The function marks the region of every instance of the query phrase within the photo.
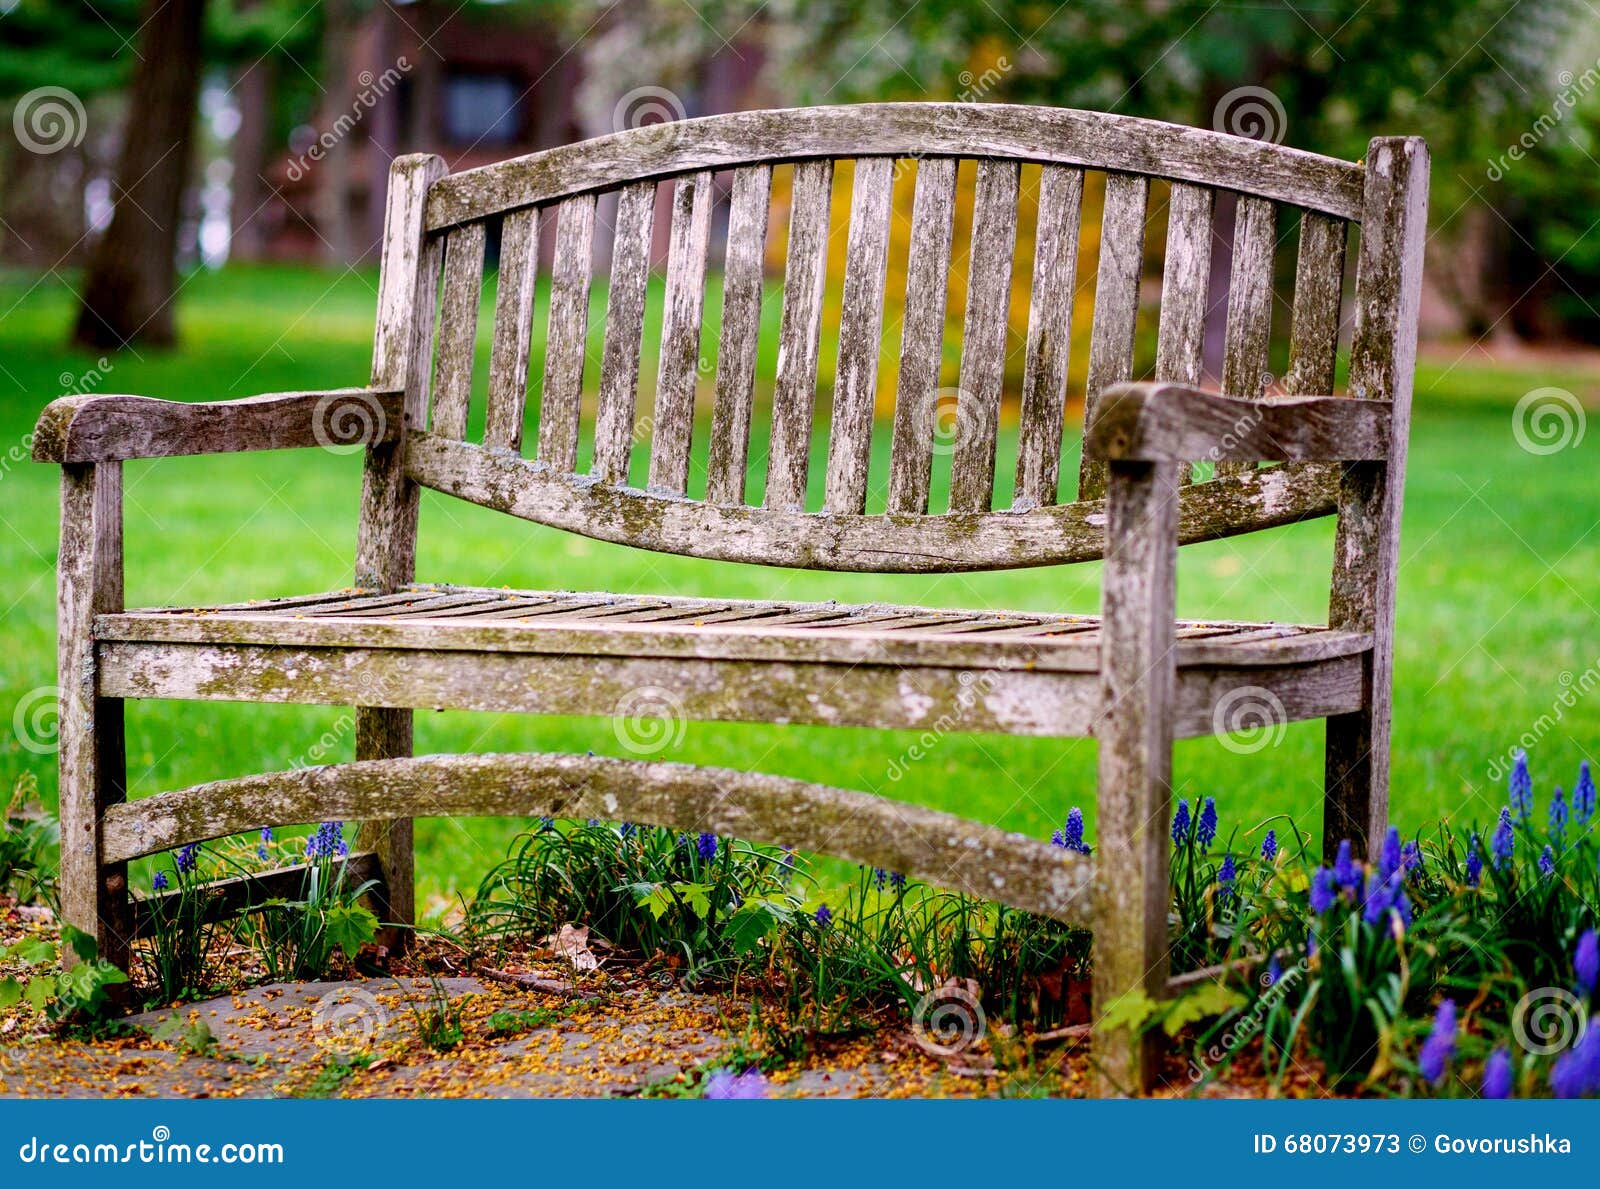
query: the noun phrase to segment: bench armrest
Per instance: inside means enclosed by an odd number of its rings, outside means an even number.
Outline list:
[[[1090,456],[1110,460],[1157,462],[1231,462],[1362,461],[1386,459],[1390,454],[1391,402],[1341,397],[1236,398],[1182,385],[1158,383],[1125,383],[1109,387],[1094,407],[1084,444]]]
[[[33,434],[32,455],[36,461],[56,463],[95,463],[121,460],[321,446],[340,450],[399,439],[403,418],[403,393],[364,387],[321,391],[280,393],[228,401],[193,403],[126,395],[65,396],[50,403],[43,412]]]

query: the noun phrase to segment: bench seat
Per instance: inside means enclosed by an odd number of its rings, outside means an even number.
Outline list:
[[[1099,667],[1100,617],[941,609],[875,604],[727,600],[419,585],[391,594],[352,590],[209,607],[138,609],[98,618],[97,640],[410,649],[788,661],[841,665],[863,664],[1095,672]],[[1176,627],[1178,668],[1281,666],[1359,655],[1370,648],[1370,635],[1315,626],[1223,621],[1178,621]]]

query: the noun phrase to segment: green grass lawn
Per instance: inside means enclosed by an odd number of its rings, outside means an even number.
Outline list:
[[[1442,816],[1490,818],[1502,794],[1487,765],[1528,731],[1539,785],[1566,784],[1600,731],[1600,699],[1582,694],[1600,680],[1600,484],[1595,467],[1600,434],[1546,457],[1524,452],[1512,434],[1512,406],[1530,388],[1556,384],[1593,404],[1600,395],[1600,365],[1490,367],[1446,352],[1419,372],[1402,549],[1393,798],[1396,819],[1410,829]],[[201,400],[365,382],[370,361],[373,277],[260,267],[191,277],[180,302],[181,351],[95,359],[63,349],[71,297],[55,278],[0,277],[0,569],[5,575],[0,710],[8,714],[32,689],[54,684],[55,471],[26,461],[26,436],[44,402],[73,388]],[[130,605],[197,603],[339,588],[351,581],[360,459],[309,451],[127,465],[127,595]],[[680,559],[589,541],[424,493],[418,577],[425,581],[718,596],[889,601],[1050,611],[1097,610],[1098,565],[950,577],[830,575]],[[948,736],[896,783],[886,773],[913,737],[873,731],[697,724],[670,758],[783,773],[908,799],[1044,836],[1078,803],[1092,816],[1094,746],[1091,742]],[[325,732],[339,733],[339,709],[146,702],[129,708],[129,762],[133,795],[304,762]],[[1332,520],[1183,550],[1178,604],[1181,615],[1322,621],[1326,611]],[[1183,796],[1217,795],[1227,822],[1252,830],[1271,814],[1290,813],[1305,827],[1319,821],[1321,724],[1300,724],[1271,749],[1240,757],[1213,740],[1186,741],[1176,751],[1176,783]],[[419,750],[622,750],[607,720],[419,712]],[[521,824],[509,821],[432,821],[419,824],[419,872],[424,896],[467,892]],[[29,750],[8,730],[0,740],[0,782],[32,771],[53,799],[54,757]],[[349,758],[354,744],[345,732],[323,760]]]

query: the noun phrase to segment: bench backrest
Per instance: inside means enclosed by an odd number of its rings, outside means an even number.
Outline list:
[[[1227,312],[1220,390],[1233,395],[1334,394],[1349,228],[1391,195],[1360,165],[1219,133],[1106,114],[1034,107],[910,103],[742,113],[641,128],[444,177],[438,158],[401,158],[392,173],[374,383],[405,381],[408,427],[400,466],[410,482],[585,535],[678,554],[811,568],[889,572],[977,570],[1084,560],[1104,554],[1103,466],[1076,455],[1076,435],[1064,426],[1080,239],[1086,181],[1102,198],[1085,401],[1133,375],[1153,182],[1166,192],[1166,230],[1153,379],[1199,384],[1207,323]],[[1340,505],[1338,467],[1224,465],[1183,493],[1180,539],[1203,541],[1330,513]],[[1405,244],[1382,233],[1359,256],[1350,393],[1405,401],[1416,315],[1397,294]],[[941,384],[959,161],[976,160],[955,409]],[[1008,507],[996,507],[996,466],[1013,288],[1028,292],[1013,491]],[[775,170],[787,170],[787,238],[776,352],[762,350],[762,296]],[[907,168],[915,171],[902,327],[883,326],[894,187]],[[467,440],[486,245],[498,227],[499,258],[482,440]],[[653,410],[639,410],[659,190],[670,213]],[[615,210],[599,358],[587,350],[596,222]],[[1211,293],[1215,199],[1220,190],[1237,194],[1227,292]],[[689,496],[697,385],[709,373],[713,397],[703,490]],[[1013,271],[1023,164],[1039,166],[1031,261]],[[811,463],[824,332],[837,343],[825,453]],[[891,424],[873,418],[885,334],[899,338]],[[1273,283],[1279,242],[1299,230],[1292,294],[1284,301]],[[718,341],[701,334],[707,276],[720,262],[722,298]],[[853,161],[848,227],[832,219],[835,161]],[[1289,318],[1288,366],[1280,382],[1268,375],[1272,323]],[[830,240],[846,244],[834,327],[826,324]],[[935,454],[950,454],[948,507],[929,509]],[[591,457],[578,473],[585,381],[594,381]],[[541,240],[553,241],[546,310],[534,309]],[[529,369],[535,317],[547,325],[543,366]],[[712,223],[726,203],[722,261],[709,261]],[[649,458],[644,486],[626,485],[637,445]],[[771,422],[765,445],[751,435],[770,389]],[[1077,466],[1074,501],[1059,503],[1060,474]],[[887,468],[873,452],[874,433],[889,436]],[[538,428],[522,440],[530,410]]]

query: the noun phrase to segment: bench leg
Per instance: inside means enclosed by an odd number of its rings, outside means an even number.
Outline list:
[[[99,956],[127,970],[132,927],[126,864],[100,864],[102,815],[107,807],[126,798],[126,782],[123,702],[97,697],[93,624],[95,615],[121,609],[121,472],[119,463],[64,466],[62,475],[61,536],[58,565],[59,777],[60,864],[59,887],[62,920],[94,938]]]
[[[1389,763],[1391,704],[1391,691],[1386,674],[1381,680],[1376,676],[1370,681],[1371,703],[1363,710],[1326,719],[1324,824],[1323,833],[1324,855],[1331,856],[1343,839],[1350,839],[1356,855],[1365,855],[1387,828],[1389,809]]]
[[[381,868],[382,882],[378,914],[381,920],[401,927],[415,924],[413,825],[412,819],[394,819],[387,821],[368,821],[361,826],[360,845],[376,854]],[[413,755],[413,711],[385,708],[357,708],[356,755],[357,760],[404,758]],[[393,952],[401,952],[408,946],[411,934],[407,927],[383,929],[378,940]]]
[[[1174,619],[1178,471],[1175,467],[1118,462],[1110,467],[1108,494],[1108,546],[1104,581],[1101,667],[1103,711],[1096,729],[1098,752],[1097,850],[1095,855],[1094,1006],[1098,1014],[1132,991],[1163,999],[1168,981],[1169,831],[1175,678]],[[1099,1092],[1110,1096],[1147,1091],[1155,1079],[1160,1052],[1155,1035],[1134,1029],[1100,1027],[1091,1041]]]

